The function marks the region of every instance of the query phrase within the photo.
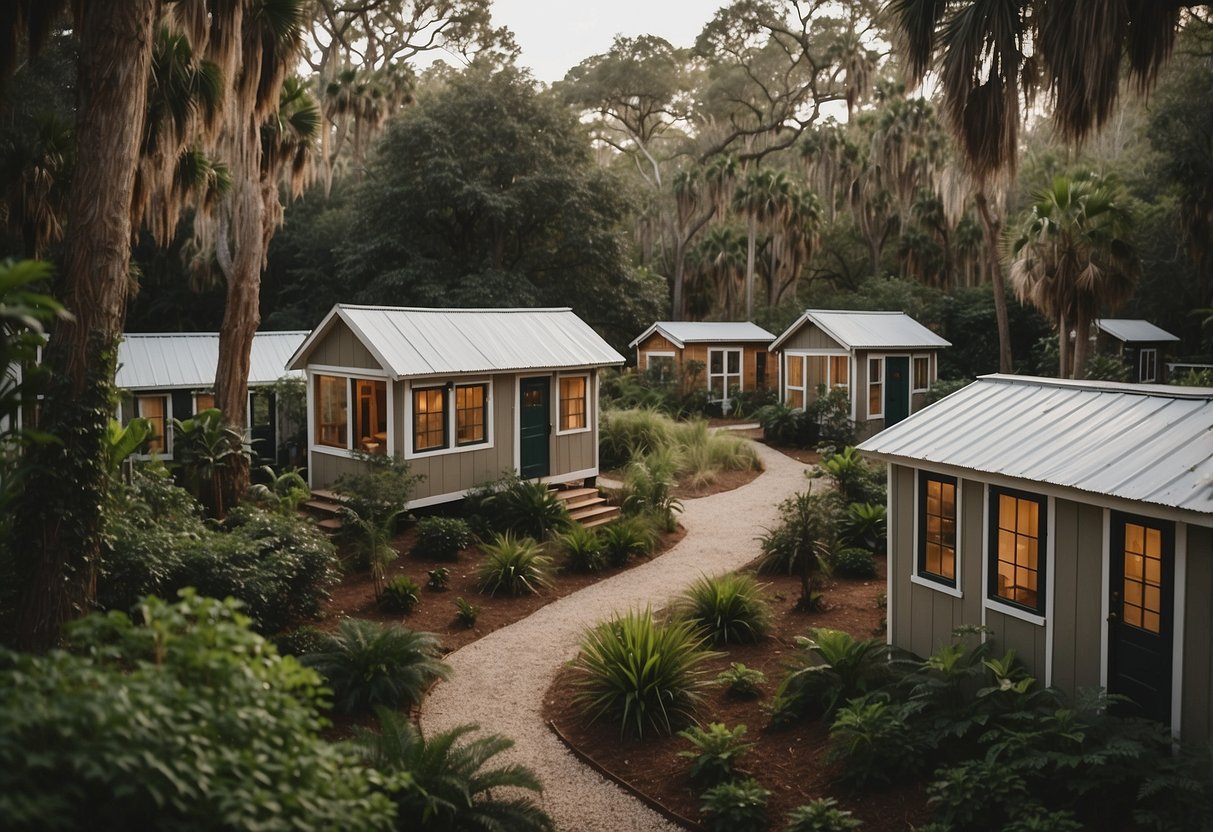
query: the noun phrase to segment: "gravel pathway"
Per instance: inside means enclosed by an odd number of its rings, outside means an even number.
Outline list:
[[[658,558],[547,605],[525,619],[497,630],[446,657],[454,672],[450,680],[438,684],[423,703],[420,725],[428,735],[469,721],[516,740],[508,758],[534,769],[544,786],[542,802],[561,832],[644,832],[680,829],[576,759],[544,724],[541,700],[562,665],[576,656],[582,631],[616,612],[650,605],[657,609],[702,574],[717,574],[743,566],[758,554],[756,538],[775,521],[777,504],[790,494],[809,486],[803,475],[806,466],[756,442],[766,470],[752,482],[735,490],[688,501],[679,519],[688,531],[683,540]]]

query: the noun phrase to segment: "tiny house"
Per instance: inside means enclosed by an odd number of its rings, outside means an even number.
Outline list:
[[[581,480],[591,484],[598,473],[598,381],[601,368],[624,363],[624,358],[569,309],[429,309],[338,304],[291,357],[288,367],[307,374],[308,474],[313,489],[331,485],[340,475],[362,471],[361,454],[389,454],[404,459],[421,479],[411,508],[461,499],[471,487],[512,470],[524,478],[559,483]]]
[[[781,377],[780,400],[792,408],[804,408],[817,397],[819,389],[845,388],[851,404],[851,417],[860,436],[870,435],[898,422],[925,406],[926,394],[938,377],[938,352],[951,343],[901,311],[873,311],[808,310],[771,343],[771,350],[779,356]]]
[[[1165,383],[1167,379],[1167,368],[1164,358],[1165,351],[1172,348],[1181,341],[1178,337],[1147,321],[1140,319],[1097,319],[1093,330],[1096,340],[1096,350],[1101,353],[1111,353],[1117,355],[1127,367],[1130,379],[1142,383]]]
[[[702,366],[703,377],[698,381],[708,389],[710,402],[727,402],[732,391],[761,391],[776,386],[777,372],[768,348],[775,336],[751,322],[680,322],[656,322],[628,345],[636,350],[638,369],[642,372],[654,372],[673,378],[689,372],[692,362]]]
[[[1201,744],[1213,735],[1213,389],[991,375],[983,378],[860,444],[861,452],[888,464],[888,642],[923,656],[949,642],[952,630],[961,625],[984,625],[999,652],[1011,650],[1041,682],[1070,692],[1099,687],[1131,698],[1138,712],[1170,726],[1176,735]]]

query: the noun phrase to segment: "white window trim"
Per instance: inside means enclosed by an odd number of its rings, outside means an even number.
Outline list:
[[[913,539],[911,583],[938,591],[956,598],[963,598],[962,579],[963,568],[962,545],[962,529],[963,515],[962,496],[964,479],[929,469],[912,468],[914,481],[913,496]],[[955,586],[949,586],[920,572],[919,556],[920,524],[920,499],[921,475],[925,474],[956,479],[955,512]]]
[[[492,377],[473,379],[442,379],[409,381],[405,386],[405,421],[403,459],[420,459],[494,448],[495,443],[494,426],[494,387]],[[417,452],[413,450],[413,389],[428,389],[439,387],[445,390],[446,430],[449,444],[445,447]],[[453,392],[456,387],[486,385],[486,438],[483,442],[461,445],[456,444],[456,414]]]
[[[652,368],[652,358],[668,358],[672,360],[676,359],[676,353],[671,351],[651,351],[645,353],[645,370]]]
[[[876,356],[868,355],[867,388],[868,420],[883,419],[884,415],[883,403],[886,374],[885,355]],[[878,411],[871,411],[871,399],[872,387],[874,383],[880,386],[880,407]],[[880,365],[880,381],[873,383],[871,369],[873,361]]]
[[[709,401],[723,401],[728,400],[730,387],[729,378],[737,378],[737,388],[739,392],[744,391],[744,349],[731,347],[708,348],[708,360],[706,369],[707,383],[707,388],[709,395]],[[713,378],[724,378],[723,399],[712,399],[713,383]],[[713,374],[711,370],[713,353],[722,353],[722,372]],[[730,353],[738,353],[738,373],[728,373],[728,358]]]
[[[171,392],[165,392],[152,392],[142,393],[132,392],[131,401],[135,412],[131,418],[140,418],[138,400],[142,398],[159,397],[166,401],[164,420],[164,451],[148,453],[135,453],[131,455],[134,460],[150,460],[155,459],[172,460],[174,456],[173,398]]]
[[[341,458],[358,459],[360,454],[353,448],[354,434],[350,424],[354,391],[350,382],[356,379],[386,382],[387,426],[387,446],[385,452],[388,456],[395,454],[394,420],[394,383],[391,378],[372,370],[364,371],[360,369],[352,372],[349,368],[332,369],[325,365],[309,365],[305,371],[308,441],[308,451]],[[347,386],[347,443],[345,448],[317,443],[315,433],[315,397],[314,378],[318,375],[345,378]],[[250,395],[248,424],[251,431],[251,399]]]
[[[1046,626],[1046,636],[1050,636],[1047,615],[1036,614],[1009,604],[991,596],[989,591],[991,503],[990,484],[985,482],[982,555],[983,568],[982,581],[983,615],[983,627],[986,623],[985,612],[988,610],[1019,619],[1040,626]],[[1048,516],[1046,520],[1046,588],[1045,611],[1049,613],[1052,600],[1054,530],[1055,525],[1054,508],[1054,498],[1050,495],[1036,494],[1044,499]],[[1046,676],[1048,669],[1048,660],[1046,656]]]
[[[590,383],[589,372],[579,373],[558,374],[556,384],[556,432],[557,436],[571,435],[589,432],[592,430],[592,416],[590,408]],[[560,410],[561,396],[561,381],[566,378],[581,378],[585,379],[583,399],[585,403],[585,427],[561,430],[560,425],[561,414]]]
[[[911,355],[911,392],[915,393],[928,392],[932,383],[932,356],[929,354],[925,355]],[[915,386],[917,377],[916,370],[916,363],[921,360],[927,361],[927,387],[919,387]]]
[[[786,405],[790,397],[789,393],[794,390],[800,392],[802,405],[800,409],[804,409],[807,405],[806,375],[807,371],[807,355],[797,351],[785,351],[782,356],[782,360],[780,364],[780,371],[783,382],[783,400]],[[788,369],[789,358],[796,356],[802,359],[800,376],[797,380],[800,384],[793,384],[791,375]]]
[[[1142,383],[1148,383],[1157,381],[1157,348],[1140,348],[1138,355],[1138,380]],[[1146,377],[1144,363],[1147,355],[1150,359],[1151,373],[1149,377]]]

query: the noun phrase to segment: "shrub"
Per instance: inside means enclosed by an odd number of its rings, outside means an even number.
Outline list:
[[[345,507],[369,523],[385,523],[389,517],[398,517],[405,511],[407,504],[412,498],[417,484],[422,477],[411,472],[409,465],[396,456],[359,453],[355,454],[365,469],[357,474],[342,474],[334,483],[333,490],[343,497]]]
[[[862,503],[850,503],[842,514],[838,522],[838,531],[840,542],[846,547],[865,548],[869,553],[883,554],[886,550],[886,508],[884,504]]]
[[[480,611],[479,607],[472,604],[461,596],[456,598],[455,603],[457,608],[456,617],[457,621],[465,627],[470,629],[475,626]]]
[[[559,538],[565,556],[564,565],[573,572],[594,573],[601,571],[607,564],[607,559],[604,542],[596,529],[585,527],[577,524]]]
[[[834,536],[834,527],[837,510],[837,496],[831,492],[818,494],[802,491],[785,500],[779,507],[781,523],[773,530],[767,530],[760,540],[761,554],[758,568],[760,573],[772,573],[799,574],[801,582],[800,608],[807,611],[814,609],[814,580],[830,571],[828,556]]]
[[[379,606],[383,611],[391,613],[409,614],[421,603],[421,587],[416,581],[407,576],[401,575],[387,582],[379,599]]]
[[[924,749],[922,741],[907,722],[908,706],[892,703],[885,697],[873,695],[854,699],[840,708],[830,729],[830,748],[827,761],[842,764],[841,780],[853,787],[863,789],[890,783],[920,766]]]
[[[817,396],[806,408],[806,418],[818,426],[819,441],[828,442],[838,446],[854,445],[855,441],[855,425],[850,416],[851,408],[850,395],[846,388],[836,387],[827,392],[824,385],[818,385]]]
[[[426,587],[435,591],[443,591],[448,588],[449,580],[449,570],[445,567],[440,567],[427,571],[427,580]]]
[[[743,742],[747,726],[739,725],[730,731],[723,723],[710,723],[707,730],[694,726],[679,732],[679,736],[689,741],[695,749],[679,752],[679,756],[691,760],[690,778],[697,784],[713,786],[734,778],[737,772],[735,762],[754,744]]]
[[[849,547],[834,552],[832,558],[832,572],[845,577],[856,578],[873,578],[877,573],[877,564],[869,549]]]
[[[765,683],[766,677],[764,673],[757,669],[747,667],[742,663],[732,662],[728,670],[721,672],[717,677],[717,681],[727,685],[729,694],[741,698],[754,698],[760,694],[759,685]]]
[[[848,503],[866,503],[882,505],[886,503],[887,484],[883,471],[869,465],[853,447],[848,445],[839,453],[823,452],[818,472],[830,476],[835,482]]]
[[[549,534],[568,528],[571,522],[566,508],[546,484],[521,480],[510,471],[495,480],[478,485],[469,492],[464,501],[464,508],[474,532],[484,540],[496,534],[510,533],[544,540]]]
[[[925,394],[924,399],[926,405],[932,404],[965,387],[972,383],[972,379],[963,378],[961,379],[945,379],[937,380]],[[1049,338],[1051,342],[1056,343],[1056,338]]]
[[[816,627],[811,633],[811,638],[798,637],[792,668],[779,686],[773,706],[772,721],[779,725],[800,717],[819,714],[828,716],[848,700],[878,688],[890,678],[890,670],[886,657],[886,645],[879,639],[856,640],[846,632]]]
[[[273,642],[280,655],[298,657],[318,651],[328,635],[314,626],[307,625],[277,635],[273,638]]]
[[[225,517],[228,507],[223,502],[220,471],[232,464],[234,459],[241,457],[252,458],[242,432],[225,422],[218,408],[209,408],[183,420],[173,419],[174,449],[177,458],[176,467],[185,486],[206,509],[209,516],[219,519]]]
[[[449,667],[439,660],[439,642],[433,634],[413,631],[397,625],[381,626],[368,620],[344,619],[316,653],[305,655],[302,662],[320,673],[333,693],[333,708],[339,714],[360,714],[370,712],[375,706],[398,707],[418,704],[431,681],[449,676]]]
[[[306,481],[297,468],[290,468],[277,475],[270,466],[263,466],[259,469],[266,482],[251,485],[249,491],[250,498],[265,510],[287,515],[295,513],[301,503],[309,499],[311,495],[311,490]]]
[[[467,521],[460,518],[431,516],[419,519],[416,526],[417,532],[417,541],[411,551],[412,556],[426,559],[444,561],[455,561],[459,552],[473,544],[473,532]]]
[[[644,408],[626,410],[609,410],[603,413],[599,434],[600,464],[606,468],[616,468],[625,464],[635,457],[645,455],[653,451],[668,447],[672,444],[672,431],[673,421],[658,411]]]
[[[517,596],[525,592],[538,593],[539,588],[551,586],[548,576],[549,558],[542,554],[542,550],[535,541],[527,537],[517,538],[508,533],[496,537],[492,543],[483,545],[484,558],[479,568],[480,590],[490,595],[501,593]]]
[[[695,710],[702,701],[706,683],[699,665],[713,655],[702,648],[702,638],[690,622],[656,623],[650,609],[643,612],[631,612],[591,627],[582,638],[581,649],[574,664],[577,692],[574,700],[591,722],[604,715],[620,722],[621,733],[642,736],[647,729],[669,734],[682,722],[691,721]]]
[[[675,603],[674,608],[677,614],[703,630],[714,644],[752,643],[761,639],[770,628],[769,610],[762,596],[762,588],[752,576],[741,572],[711,577],[702,577],[695,581]]]
[[[783,403],[773,403],[758,409],[756,416],[763,430],[764,440],[775,444],[794,447],[813,447],[818,442],[820,428],[818,424],[807,416],[804,410],[790,407]]]
[[[1120,382],[1130,382],[1129,366],[1120,357],[1111,354],[1093,353],[1088,356],[1082,378],[1093,380],[1102,380]]]
[[[675,513],[682,511],[682,504],[673,494],[677,464],[676,456],[671,450],[655,452],[633,459],[625,469],[622,508],[625,515],[651,514],[660,519],[661,529],[672,532],[676,527]]]
[[[834,798],[826,798],[816,799],[791,811],[784,832],[850,832],[862,826],[863,822],[853,817],[851,812],[840,808]]]
[[[555,825],[530,796],[519,796],[516,790],[538,794],[543,788],[531,770],[514,763],[487,768],[494,757],[512,747],[513,741],[499,735],[469,736],[480,729],[475,725],[463,725],[427,738],[403,715],[381,708],[377,709],[379,732],[360,729],[354,741],[365,763],[385,774],[404,777],[389,793],[396,806],[396,826],[403,830],[451,830],[480,829],[501,832],[551,832]]]
[[[763,832],[767,827],[767,803],[771,793],[750,777],[744,780],[720,784],[704,792],[701,796],[701,809],[705,815],[705,828],[710,832]]]
[[[659,532],[642,516],[621,517],[600,527],[600,534],[607,562],[612,567],[622,567],[633,557],[648,556],[656,547],[659,540]]]
[[[91,615],[70,626],[67,639],[76,653],[58,650],[39,656],[0,650],[0,826],[10,830],[207,828],[324,830],[339,829],[391,830],[393,813],[389,799],[372,791],[369,778],[349,750],[321,740],[321,678],[250,631],[235,602],[218,602],[186,591],[175,605],[149,597],[142,605],[141,625],[119,612]]]
[[[1001,828],[1005,821],[1033,803],[1027,784],[1019,773],[995,760],[982,759],[968,761],[935,772],[935,780],[927,786],[928,802],[933,809],[935,818],[950,828],[971,829]]]

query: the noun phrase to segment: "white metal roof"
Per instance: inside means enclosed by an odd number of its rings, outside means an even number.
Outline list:
[[[776,336],[751,322],[694,322],[682,321],[674,322],[660,321],[655,323],[628,345],[634,347],[657,331],[681,348],[687,343],[706,342],[749,342],[770,343]]]
[[[1173,341],[1178,342],[1180,338],[1143,319],[1098,319],[1094,322],[1098,328],[1118,340],[1126,342],[1160,342]]]
[[[343,321],[394,378],[549,368],[586,367],[622,364],[625,359],[568,308],[530,309],[441,309],[337,305],[292,356],[289,367],[302,370],[312,349],[339,320]]]
[[[219,333],[196,333],[125,334],[119,346],[116,385],[124,389],[191,388],[210,387],[214,385],[218,358]],[[286,362],[308,335],[308,331],[280,331],[276,332],[258,332],[254,336],[250,359],[249,385],[271,384],[288,373]]]
[[[1213,513],[1213,388],[1090,382],[990,374],[861,443],[859,449],[886,460],[931,463],[1072,489],[1205,514]]]
[[[952,346],[949,342],[901,311],[814,310],[809,309],[782,333],[770,347],[774,351],[806,323],[811,322],[848,350],[863,349],[937,348]]]

